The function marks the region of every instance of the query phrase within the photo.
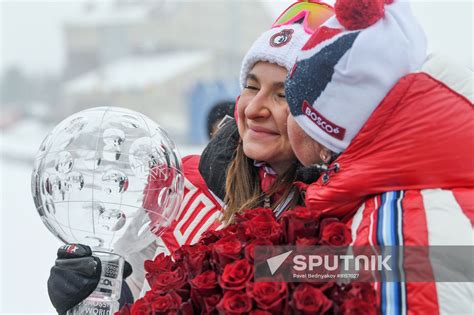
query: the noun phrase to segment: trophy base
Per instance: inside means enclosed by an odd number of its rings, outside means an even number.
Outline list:
[[[88,298],[67,312],[67,315],[85,315],[89,314],[94,315],[112,315],[119,310],[119,305],[118,301],[106,301],[90,299]]]
[[[122,279],[123,275],[124,259],[119,255],[107,252],[93,251],[93,255],[100,259],[102,268],[100,280],[95,290],[83,301],[72,309],[68,310],[67,315],[112,315],[119,310],[119,305],[118,301],[121,295]]]

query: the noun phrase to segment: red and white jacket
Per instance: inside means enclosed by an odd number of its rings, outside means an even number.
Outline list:
[[[424,68],[424,72],[407,75],[396,84],[377,108],[347,149],[336,159],[340,166],[340,172],[330,174],[330,180],[326,185],[320,180],[309,186],[306,195],[307,206],[321,210],[325,215],[341,217],[352,230],[353,246],[382,245],[420,245],[473,245],[474,203],[474,110],[472,102],[472,71],[467,71],[468,78],[459,72],[447,75],[451,68],[439,65],[439,61],[431,60]],[[413,283],[382,283],[374,283],[377,292],[381,314],[472,314],[474,310],[473,300],[474,292],[473,283],[443,283],[439,282]]]
[[[204,232],[210,230],[215,230],[221,225],[218,220],[223,206],[222,201],[213,194],[208,188],[198,169],[200,156],[194,155],[182,158],[185,182],[184,183],[184,191],[183,200],[176,220],[161,236],[158,241],[160,248],[158,248],[157,254],[162,252],[168,255],[171,254],[182,245],[188,245],[196,243]]]
[[[151,233],[146,237],[137,237],[140,226],[141,218],[137,217],[127,230],[122,238],[116,243],[115,248],[132,266],[134,273],[126,280],[135,298],[139,297],[142,293],[149,289],[148,284],[145,278],[144,261],[152,259],[158,254],[163,253],[167,255],[171,254],[182,245],[196,243],[205,231],[218,229],[221,225],[218,219],[222,209],[222,202],[208,188],[198,169],[200,156],[195,155],[183,157],[182,162],[184,177],[184,196],[176,220],[158,237]],[[155,178],[146,189],[147,193],[143,199],[143,209],[154,209],[159,190],[154,190],[152,186],[160,186],[161,182]],[[144,210],[140,215],[153,215]]]

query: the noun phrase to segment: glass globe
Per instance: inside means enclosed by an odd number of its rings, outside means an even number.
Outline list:
[[[37,154],[35,165],[32,175],[32,192],[35,205],[44,223],[50,231],[65,243],[80,243],[113,252],[115,243],[125,234],[135,239],[156,237],[176,218],[182,198],[184,181],[180,157],[174,144],[160,126],[144,115],[128,109],[112,107],[99,107],[82,111],[65,119],[44,139]]]

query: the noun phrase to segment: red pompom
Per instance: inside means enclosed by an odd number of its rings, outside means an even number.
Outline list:
[[[340,24],[348,30],[352,30],[363,29],[368,27],[375,23],[384,16],[384,8],[385,0],[337,0],[335,6],[335,14]]]

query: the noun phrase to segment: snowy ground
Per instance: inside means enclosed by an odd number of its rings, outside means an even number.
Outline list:
[[[1,250],[0,263],[0,314],[56,314],[48,298],[46,285],[49,274],[49,270],[54,263],[57,249],[61,244],[46,228],[41,221],[34,206],[30,190],[30,179],[33,157],[42,139],[47,131],[36,125],[30,123],[16,127],[15,133],[4,133],[0,135],[0,246]],[[182,155],[201,152],[201,147],[178,146]]]

